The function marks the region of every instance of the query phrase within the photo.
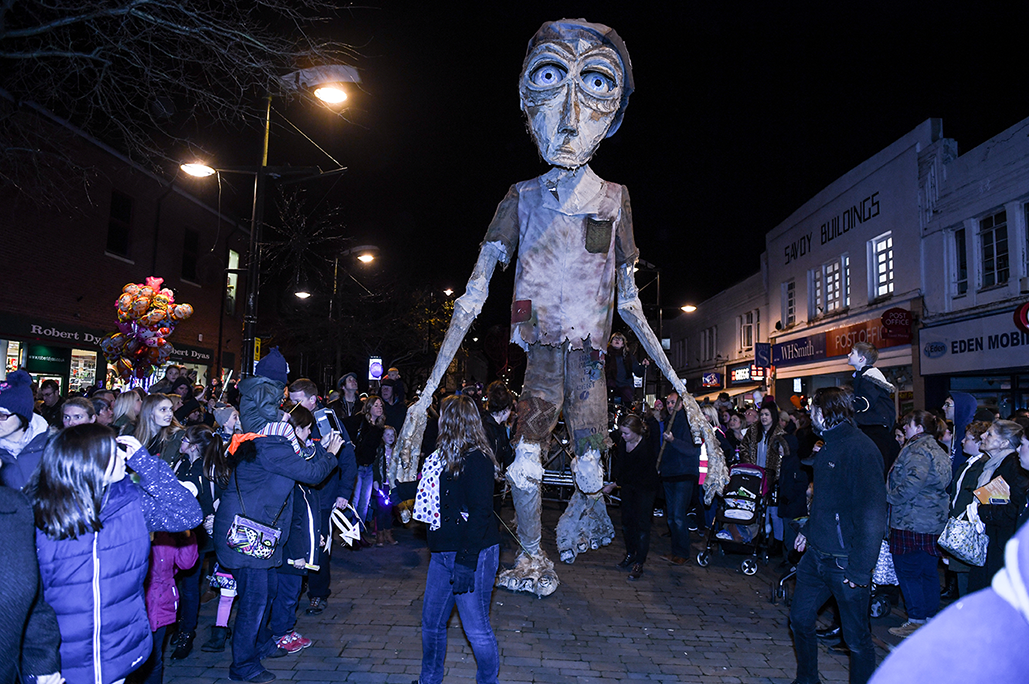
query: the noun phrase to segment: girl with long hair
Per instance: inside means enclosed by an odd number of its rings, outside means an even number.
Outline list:
[[[181,455],[179,449],[183,435],[182,427],[175,418],[172,399],[165,394],[151,394],[143,400],[134,434],[135,438],[146,447],[148,452],[159,456],[169,464],[177,462]]]
[[[114,420],[111,427],[119,434],[133,434],[137,423],[140,410],[142,406],[142,400],[136,392],[132,391],[129,391],[119,394],[114,403]]]
[[[492,684],[498,682],[499,658],[497,643],[489,621],[491,596],[499,562],[499,533],[492,505],[494,484],[499,468],[483,430],[479,412],[473,400],[466,396],[452,396],[442,401],[437,449],[425,460],[415,506],[415,518],[428,523],[427,539],[431,554],[424,595],[422,617],[423,656],[419,684],[438,684],[442,682],[447,648],[447,623],[456,604],[462,625],[476,659],[478,684]]]
[[[192,494],[178,482],[168,465],[150,455],[134,437],[115,437],[109,428],[94,424],[82,424],[62,430],[47,444],[39,465],[25,491],[34,506],[37,552],[45,601],[56,611],[61,633],[62,674],[70,681],[120,682],[146,659],[152,648],[151,631],[144,600],[144,582],[148,569],[151,531],[188,531],[202,521],[201,509]],[[126,476],[126,465],[140,477],[138,485]]]
[[[376,547],[382,547],[387,544],[394,545],[399,543],[394,539],[392,530],[393,518],[392,512],[393,506],[390,496],[393,484],[396,480],[399,450],[397,446],[397,430],[391,426],[385,426],[383,433],[382,442],[378,448],[376,460],[373,466],[373,507],[375,511],[376,535]]]
[[[362,410],[363,418],[353,438],[358,472],[357,482],[355,490],[356,510],[362,521],[368,522],[368,511],[373,484],[373,467],[385,427],[385,403],[379,396],[374,395],[367,397]],[[370,540],[362,538],[362,545],[370,547]]]
[[[206,462],[216,458],[222,453],[223,446],[221,438],[206,425],[194,425],[183,430],[179,448],[179,459],[173,469],[179,480],[196,496],[204,515],[203,524],[193,531],[197,542],[198,560],[178,574],[178,586],[181,599],[177,634],[173,641],[174,649],[171,656],[174,661],[184,659],[191,653],[197,627],[201,593],[201,583],[204,576],[203,563],[205,556],[215,549],[210,536],[213,531],[215,511],[215,502],[219,499],[220,491],[215,482],[206,476]]]
[[[634,581],[641,577],[649,549],[654,504],[660,484],[660,479],[656,469],[656,454],[651,441],[646,438],[648,431],[643,421],[636,414],[629,414],[622,418],[619,427],[621,439],[617,441],[613,466],[613,479],[621,489],[621,509],[623,533],[627,553],[618,566],[623,569],[631,567],[628,579]],[[605,487],[605,493],[610,493],[614,484]]]

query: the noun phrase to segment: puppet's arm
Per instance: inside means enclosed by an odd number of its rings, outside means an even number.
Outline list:
[[[427,411],[433,395],[474,320],[480,312],[488,295],[488,285],[498,261],[508,262],[509,256],[500,242],[488,242],[483,244],[477,261],[463,295],[455,301],[453,316],[431,373],[419,400],[409,408],[400,436],[400,472],[397,478],[401,481],[411,481],[417,477],[421,443],[426,424]]]
[[[633,275],[633,263],[625,263],[617,269],[617,281],[618,312],[623,321],[632,329],[648,354],[656,363],[682,399],[695,442],[706,444],[709,461],[705,489],[712,498],[715,492],[721,494],[728,477],[718,441],[708,420],[703,416],[695,399],[688,393],[685,385],[675,372],[644,315]]]

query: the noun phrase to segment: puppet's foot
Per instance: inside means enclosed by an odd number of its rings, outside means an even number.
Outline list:
[[[578,554],[609,545],[614,538],[614,529],[607,511],[602,495],[594,496],[587,496],[577,489],[573,494],[557,525],[557,543],[561,561],[572,564]]]
[[[550,596],[560,584],[552,562],[542,550],[536,555],[531,556],[523,552],[518,555],[514,567],[499,574],[495,586],[507,588],[512,591],[520,591],[535,594],[539,597]]]

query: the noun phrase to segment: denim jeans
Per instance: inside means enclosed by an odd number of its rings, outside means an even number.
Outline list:
[[[277,571],[277,589],[271,602],[269,628],[273,638],[281,637],[292,631],[296,623],[296,612],[302,587],[303,575]]]
[[[260,660],[274,653],[277,647],[267,624],[271,599],[276,593],[279,572],[274,568],[240,568],[231,570],[237,583],[237,612],[232,635],[232,650],[233,660],[229,670],[230,677],[236,679],[247,679],[265,671]]]
[[[868,587],[851,587],[845,584],[845,561],[820,552],[809,547],[802,557],[797,569],[796,587],[790,614],[790,619],[797,659],[797,684],[818,684],[818,644],[815,632],[818,611],[831,595],[836,597],[843,637],[850,650],[850,684],[866,684],[875,669],[875,654],[870,632],[869,614],[870,592]],[[857,578],[857,581],[867,581],[871,578]]]
[[[163,668],[164,644],[167,626],[163,626],[152,632],[153,646],[150,656],[138,670],[131,676],[134,681],[140,684],[163,684]]]
[[[689,478],[681,481],[664,481],[664,487],[666,506],[666,517],[671,535],[671,555],[689,559],[691,555],[690,534],[687,516],[693,496],[693,490],[696,485],[696,479]]]
[[[938,558],[923,551],[914,551],[909,553],[894,554],[893,561],[904,600],[908,619],[923,620],[936,616],[940,604],[940,587],[938,569]]]
[[[373,482],[373,465],[359,466],[354,495],[355,499],[355,508],[361,520],[367,524],[369,522],[368,511]]]
[[[458,595],[452,593],[451,578],[456,552],[438,552],[432,554],[427,574],[422,613],[422,634],[423,656],[419,684],[439,684],[443,681],[444,665],[447,649],[447,624],[456,604],[462,627],[470,644],[477,663],[476,684],[494,684],[498,682],[499,664],[499,651],[489,620],[491,598],[499,562],[499,546],[495,545],[479,551],[473,591]]]

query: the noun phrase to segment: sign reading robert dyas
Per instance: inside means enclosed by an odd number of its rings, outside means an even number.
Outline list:
[[[919,332],[919,351],[921,358],[921,372],[925,375],[974,371],[987,371],[1026,366],[1029,361],[1029,334],[1020,330],[1015,326],[1011,312],[1006,312],[924,329]]]

